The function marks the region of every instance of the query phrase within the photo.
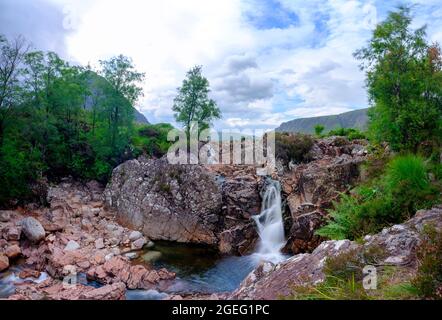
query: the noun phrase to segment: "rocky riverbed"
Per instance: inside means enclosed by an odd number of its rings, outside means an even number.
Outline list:
[[[161,289],[175,278],[175,274],[164,269],[155,270],[144,265],[133,264],[131,260],[137,257],[141,249],[153,244],[139,232],[126,228],[116,223],[114,214],[104,208],[102,197],[103,188],[94,182],[84,185],[69,180],[50,188],[48,195],[49,208],[35,208],[31,206],[11,211],[2,211],[0,226],[1,233],[0,248],[0,270],[4,272],[10,267],[18,265],[21,272],[13,272],[14,276],[24,280],[16,285],[16,291],[9,299],[124,299],[126,289]],[[49,276],[43,281],[35,281],[44,273]],[[72,286],[81,278],[85,280]]]
[[[84,184],[68,179],[49,187],[46,197],[48,208],[32,204],[9,211],[0,211],[0,298],[19,299],[225,299],[274,299],[289,293],[293,284],[315,283],[323,279],[322,268],[326,259],[352,248],[363,249],[375,242],[389,248],[388,262],[414,270],[413,264],[403,264],[412,258],[419,238],[416,232],[427,221],[440,223],[442,215],[440,208],[418,213],[415,218],[403,225],[395,226],[367,239],[364,245],[348,241],[325,241],[313,233],[323,224],[332,201],[359,181],[361,174],[360,166],[367,157],[366,141],[349,141],[339,136],[316,141],[311,151],[310,161],[300,164],[278,165],[271,178],[280,182],[287,242],[283,250],[291,258],[279,264],[257,261],[253,256],[258,240],[258,234],[252,217],[260,213],[265,181],[251,166],[232,166],[168,165],[164,159],[151,160],[141,159],[128,161],[115,169],[110,183],[105,187],[93,182]]]

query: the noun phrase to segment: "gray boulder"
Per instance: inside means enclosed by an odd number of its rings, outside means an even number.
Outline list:
[[[139,230],[148,238],[154,240],[167,240],[180,242],[216,244],[222,203],[221,189],[215,180],[215,176],[199,165],[170,165],[165,158],[157,160],[150,160],[143,162],[132,160],[124,163],[114,170],[112,178],[105,191],[106,204],[117,210],[117,216],[118,220],[134,229]]]
[[[32,217],[28,217],[24,219],[21,221],[22,231],[24,234],[31,242],[36,243],[44,239],[45,237],[45,230],[39,221]]]

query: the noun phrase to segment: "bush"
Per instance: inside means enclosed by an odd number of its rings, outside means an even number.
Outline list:
[[[314,141],[312,137],[308,135],[302,134],[280,133],[276,133],[275,137],[275,141],[276,157],[283,161],[284,165],[288,165],[292,161],[297,162],[295,163],[305,162],[310,160],[310,151],[314,143]]]
[[[132,139],[132,142],[135,148],[135,155],[145,154],[149,156],[153,156],[158,158],[166,154],[171,144],[167,139],[167,133],[174,128],[170,124],[161,124],[149,125],[143,125],[138,127],[135,134]]]
[[[357,129],[349,128],[341,128],[343,127],[339,128],[329,131],[328,136],[343,136],[348,137],[349,140],[362,139],[366,139],[366,135],[364,133]]]
[[[315,135],[318,137],[322,137],[323,132],[325,128],[323,125],[317,124],[319,125],[315,125],[314,129],[315,131]]]
[[[319,235],[333,239],[356,239],[370,233],[375,233],[389,225],[402,222],[412,216],[417,210],[431,207],[439,198],[440,190],[431,184],[428,178],[428,171],[422,158],[412,155],[396,157],[387,166],[385,176],[377,179],[368,184],[357,187],[351,195],[342,195],[340,202],[334,204],[334,209],[329,211],[329,223],[316,232]]]

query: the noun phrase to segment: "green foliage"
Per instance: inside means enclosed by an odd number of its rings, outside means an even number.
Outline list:
[[[423,298],[425,298],[442,300],[442,232],[437,232],[436,228],[431,225],[426,225],[422,233],[423,239],[417,251],[418,268],[416,277],[414,278],[412,282],[418,293]]]
[[[168,150],[172,143],[167,140],[167,135],[170,130],[175,129],[170,124],[160,123],[161,124],[149,125],[141,125],[136,128],[136,132],[132,138],[132,142],[135,148],[135,154],[145,154],[156,157],[160,157],[167,153]]]
[[[339,136],[348,137],[349,140],[362,139],[366,139],[366,135],[362,132],[357,129],[349,128],[338,128],[330,131],[329,131],[327,135],[330,136]]]
[[[325,128],[323,125],[317,124],[316,126],[315,124],[314,131],[315,129],[315,134],[317,137],[321,137]]]
[[[285,165],[292,161],[299,163],[300,162],[308,161],[310,158],[310,151],[314,143],[314,141],[310,135],[303,134],[281,133],[275,133],[275,141],[276,157],[281,160],[282,160]]]
[[[135,104],[139,97],[143,95],[143,90],[139,84],[143,82],[145,78],[145,74],[136,71],[131,59],[120,54],[119,56],[113,57],[108,60],[100,61],[101,67],[102,67],[101,74],[119,94],[128,100],[130,104]]]
[[[369,112],[370,122],[370,134],[373,141],[380,142],[387,141],[394,151],[409,151],[416,152],[422,143],[427,142],[437,147],[441,145],[442,129],[442,64],[441,51],[438,45],[429,45],[426,41],[425,26],[416,30],[411,29],[412,19],[409,7],[400,7],[398,11],[390,13],[387,19],[376,27],[368,46],[356,52],[355,56],[362,61],[361,68],[366,71],[368,92],[369,98],[373,107]]]
[[[334,209],[330,210],[330,219],[329,223],[316,232],[320,235],[334,239],[356,239],[370,233],[376,233],[386,226],[404,221],[412,216],[417,210],[429,207],[439,200],[440,190],[431,184],[428,177],[428,170],[423,159],[413,155],[395,157],[387,166],[385,175],[357,188],[349,195],[343,194],[339,202],[334,204]]]
[[[140,83],[144,78],[144,74],[137,72],[130,59],[121,55],[101,62],[103,78],[88,68],[70,65],[52,52],[27,52],[24,40],[20,38],[13,41],[8,41],[0,35],[0,185],[0,206],[6,206],[9,201],[15,199],[25,200],[30,191],[30,187],[35,181],[43,176],[54,179],[70,175],[80,179],[95,179],[105,182],[109,177],[114,167],[122,162],[135,156],[138,151],[133,149],[132,140],[136,140],[139,130],[133,126],[134,114],[133,104],[142,94]],[[148,143],[140,143],[141,147],[156,148],[155,152],[163,152],[166,147],[164,134],[165,126],[159,126],[160,135]]]
[[[221,118],[221,110],[217,107],[216,102],[208,97],[209,92],[210,92],[208,80],[202,75],[202,66],[196,66],[187,72],[187,78],[183,81],[182,85],[178,90],[178,94],[174,100],[173,110],[175,113],[175,118],[177,122],[182,124],[189,138],[189,133],[192,129],[192,123],[197,123],[199,131],[209,128],[213,120]]]

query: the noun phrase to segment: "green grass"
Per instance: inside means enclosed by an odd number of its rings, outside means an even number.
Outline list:
[[[414,215],[417,210],[432,207],[440,198],[440,187],[431,183],[429,177],[429,171],[424,159],[414,155],[406,155],[394,158],[387,164],[384,175],[376,178],[354,189],[350,195],[343,194],[339,202],[334,202],[334,209],[329,211],[329,220],[327,224],[317,231],[318,235],[333,239],[356,239],[368,234],[379,232],[383,227],[402,222]]]

